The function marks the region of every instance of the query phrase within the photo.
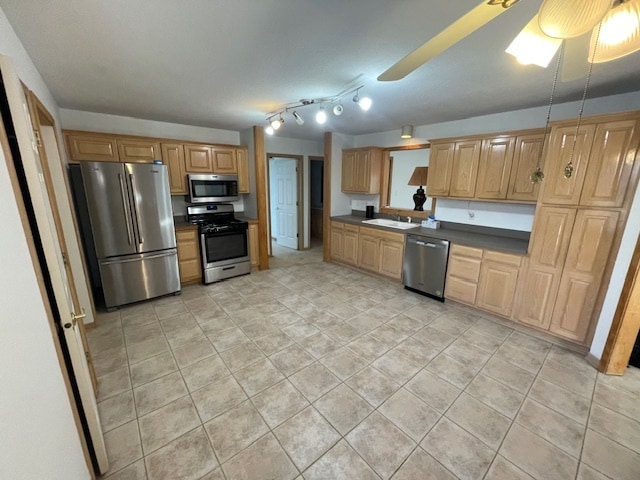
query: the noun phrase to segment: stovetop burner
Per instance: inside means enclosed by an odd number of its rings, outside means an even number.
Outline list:
[[[189,223],[199,226],[200,233],[212,233],[228,231],[235,231],[248,228],[248,223],[244,221],[235,219],[233,205],[229,204],[213,204],[209,205],[187,206],[187,219]]]

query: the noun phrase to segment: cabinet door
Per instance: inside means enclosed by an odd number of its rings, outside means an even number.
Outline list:
[[[355,155],[355,167],[354,171],[355,177],[355,185],[356,191],[364,193],[369,191],[371,163],[370,152],[364,151],[358,151]]]
[[[259,246],[258,227],[258,223],[249,223],[249,249],[251,266],[256,268],[259,264]]]
[[[70,161],[78,162],[79,161],[110,161],[115,162],[119,161],[119,157],[116,139],[111,137],[98,135],[84,134],[65,134]]]
[[[381,240],[379,250],[380,254],[379,263],[379,273],[398,280],[401,280],[402,276],[404,245],[402,242],[395,242],[387,240]]]
[[[238,172],[237,166],[236,149],[230,148],[222,148],[214,147],[211,149],[212,157],[212,163],[213,173],[220,174],[237,174]]]
[[[531,254],[528,265],[519,286],[520,291],[517,318],[521,322],[548,330],[551,321],[551,317],[564,264],[577,209],[570,208],[541,206],[536,213],[529,249]]]
[[[184,145],[185,161],[185,170],[189,173],[213,173],[213,164],[211,151],[211,147],[204,145]]]
[[[587,168],[587,164],[595,130],[595,125],[582,125],[576,137],[576,126],[560,127],[552,127],[550,141],[543,170],[545,175],[542,190],[542,202],[547,204],[568,205],[578,205]],[[565,178],[565,168],[571,158],[573,166],[573,172],[569,178]]]
[[[357,185],[355,184],[356,178],[356,157],[355,152],[343,152],[342,159],[342,171],[341,190],[344,192],[353,192],[357,191]]]
[[[470,198],[475,196],[476,184],[480,154],[481,140],[477,140],[466,142],[456,142],[455,147],[451,175],[451,181],[449,191],[449,195],[453,197],[459,197]]]
[[[168,166],[170,189],[171,195],[188,194],[188,189],[185,170],[185,166],[184,149],[182,144],[167,144],[163,143],[161,146],[162,150],[162,156],[164,163]]]
[[[486,199],[506,199],[512,165],[515,142],[515,137],[495,137],[497,138],[484,139],[482,143],[477,182],[476,189],[476,197]]]
[[[633,120],[604,123],[597,125],[579,205],[601,207],[622,207],[631,175],[638,145],[637,121]]]
[[[237,163],[238,185],[238,193],[249,193],[250,191],[249,173],[248,154],[248,149],[243,147],[244,148],[238,148],[236,153],[237,155]]]
[[[453,162],[453,155],[455,147],[455,143],[446,143],[444,144],[432,144],[430,148],[429,167],[429,172],[427,180],[427,187],[426,192],[428,196],[441,197],[449,195],[449,189],[451,181]]]
[[[176,230],[176,241],[178,258],[181,284],[198,282],[202,280],[202,264],[200,259],[199,238],[197,228],[191,227]]]
[[[519,270],[518,267],[488,261],[484,261],[481,268],[476,303],[478,307],[509,318],[511,315],[516,289]]]
[[[379,257],[380,239],[364,234],[360,233],[358,247],[358,265],[360,268],[375,272],[379,272]]]
[[[521,136],[517,136],[516,140],[507,196],[508,200],[536,202],[539,193],[540,183],[531,183],[530,176],[536,169],[538,164],[542,165],[542,159],[544,144],[544,133]]]
[[[343,239],[343,261],[350,264],[354,265],[358,265],[358,254],[359,234],[355,231],[348,230],[345,228]],[[344,226],[349,228],[349,225]]]
[[[151,140],[133,139],[125,139],[127,140],[118,139],[117,142],[120,162],[133,163],[151,163],[155,160],[162,160],[160,142]]]
[[[344,258],[344,239],[343,224],[341,223],[331,221],[331,258],[335,260],[342,261]]]
[[[602,276],[610,253],[619,216],[619,212],[602,210],[580,210],[577,214],[557,298],[554,309],[550,330],[557,334],[575,341],[583,342],[588,332],[595,303],[601,283]]]
[[[477,289],[477,282],[471,282],[455,277],[447,276],[445,287],[445,298],[448,299],[471,305],[475,304]]]

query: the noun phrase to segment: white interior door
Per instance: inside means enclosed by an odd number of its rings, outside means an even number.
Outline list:
[[[97,404],[81,337],[80,329],[76,320],[81,312],[75,312],[52,211],[49,201],[41,163],[29,116],[29,107],[19,79],[10,61],[0,54],[0,68],[25,172],[31,201],[35,212],[37,226],[47,263],[46,267],[50,275],[56,304],[60,315],[73,369],[73,375],[76,381],[81,400],[79,407],[84,413],[100,471],[101,474],[109,468],[103,434],[98,413]]]
[[[271,198],[275,206],[276,239],[278,244],[293,249],[298,249],[298,215],[297,194],[298,188],[297,183],[296,160],[287,158],[274,158],[272,161],[273,170],[272,168],[273,184],[276,190],[271,192]]]

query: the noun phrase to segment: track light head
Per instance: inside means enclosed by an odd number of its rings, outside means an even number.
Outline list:
[[[269,135],[273,135],[275,132],[272,126],[269,124],[265,129],[265,133],[267,133]]]
[[[280,118],[271,120],[270,125],[274,130],[278,130],[284,122],[284,121],[280,115]]]
[[[333,111],[334,115],[339,116],[342,114],[344,109],[340,102],[338,104],[333,107]]]
[[[320,107],[320,108],[317,113],[315,118],[317,123],[322,124],[326,123],[327,117],[324,107]]]
[[[372,100],[368,97],[359,97],[359,90],[357,90],[355,96],[353,97],[353,101],[358,104],[363,111],[368,111],[370,108],[372,104]]]
[[[298,125],[302,125],[304,124],[304,120],[302,116],[295,111],[293,111],[292,114],[295,120]]]

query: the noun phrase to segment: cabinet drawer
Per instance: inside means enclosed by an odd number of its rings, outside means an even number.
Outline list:
[[[472,305],[475,303],[477,288],[477,284],[473,282],[469,282],[455,277],[450,277],[448,276],[446,281],[445,292],[445,298]]]
[[[404,236],[405,235],[367,227],[360,227],[360,234],[368,235],[382,240],[386,240],[391,242],[404,243]]]
[[[479,259],[455,256],[450,256],[448,264],[448,276],[452,276],[472,282],[478,282],[480,272],[481,260]]]
[[[450,255],[470,257],[471,258],[482,259],[483,253],[482,249],[466,246],[456,244],[452,244],[450,250]]]
[[[357,225],[349,224],[344,224],[344,230],[348,232],[359,233],[360,229],[361,228]]]
[[[513,254],[508,254],[503,252],[491,251],[487,250],[484,254],[484,261],[490,261],[518,267],[522,264],[522,256],[517,255]]]
[[[331,229],[334,230],[343,230],[344,228],[344,223],[333,221],[331,221]]]

